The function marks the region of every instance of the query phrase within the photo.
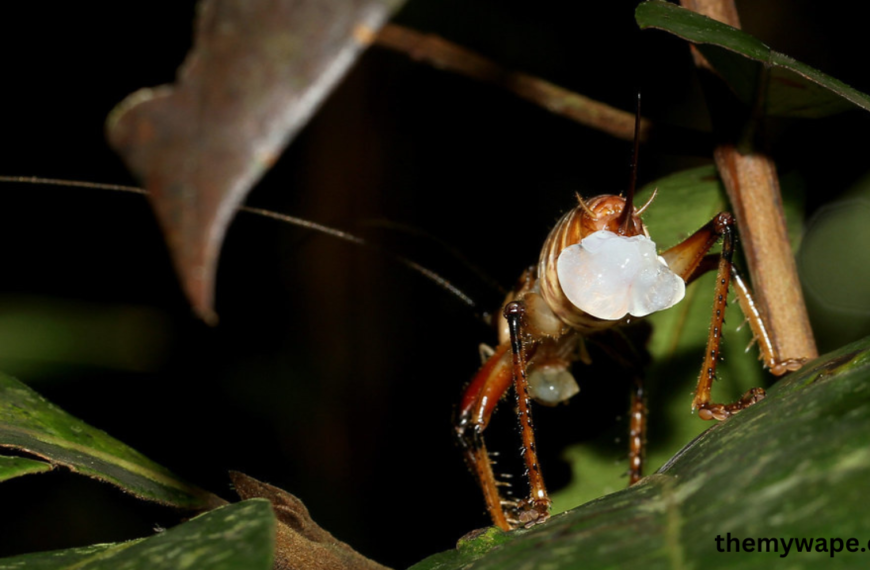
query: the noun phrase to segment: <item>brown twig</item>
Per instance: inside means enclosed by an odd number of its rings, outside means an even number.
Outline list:
[[[714,158],[727,192],[737,220],[758,306],[768,326],[774,350],[781,361],[790,362],[789,369],[795,369],[803,362],[818,356],[797,273],[795,261],[789,244],[778,179],[774,162],[755,145],[747,149],[738,148],[738,141],[733,136],[715,148]],[[684,7],[737,28],[741,25],[734,0],[680,0]],[[699,69],[713,71],[712,67],[698,50],[692,45],[693,56]],[[711,103],[711,112],[722,111],[721,107],[716,107],[715,96],[707,89],[708,99]]]
[[[479,81],[496,85],[553,113],[621,139],[631,141],[634,136],[634,115],[558,86],[540,78],[524,73],[510,70],[477,53],[432,34],[425,34],[396,24],[388,24],[383,27],[375,39],[373,44],[403,53],[415,60],[445,71],[461,74]],[[712,147],[707,134],[692,130],[655,125],[648,119],[642,119],[640,126],[640,141],[645,143],[653,141],[672,150],[690,154],[708,155]]]

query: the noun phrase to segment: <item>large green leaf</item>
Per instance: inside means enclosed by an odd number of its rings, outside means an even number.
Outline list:
[[[533,528],[505,534],[495,531],[460,543],[458,550],[436,555],[415,565],[413,570],[549,568],[553,570],[642,567],[648,570],[663,568],[769,568],[772,562],[787,557],[795,568],[829,568],[834,557],[839,567],[865,567],[870,527],[865,508],[870,459],[870,337],[820,358],[773,386],[765,400],[704,432],[656,473],[630,488],[594,501]],[[776,539],[776,552],[744,551],[744,539],[752,539],[759,549],[759,539]],[[827,539],[827,551],[816,552],[822,543],[813,541],[813,551],[797,551],[796,540]],[[840,538],[840,553],[833,553],[831,539]],[[856,551],[846,552],[851,537]]]
[[[106,544],[66,550],[24,555],[0,560],[0,570],[181,570],[185,569],[208,570],[272,570],[274,545],[275,521],[270,504],[261,498],[223,507],[200,516],[176,527],[147,539],[117,544]]]
[[[856,107],[870,110],[870,97],[815,69],[771,49],[759,40],[737,29],[662,0],[650,0],[639,5],[636,11],[636,21],[642,29],[655,28],[667,31],[695,44],[702,53],[742,101],[752,106],[760,93],[766,93],[763,108],[767,115],[806,117],[823,117]]]
[[[0,447],[20,450],[44,459],[53,464],[67,467],[74,471],[115,485],[140,498],[185,509],[204,510],[224,504],[222,499],[183,481],[161,466],[103,432],[90,426],[60,409],[16,379],[0,373]]]

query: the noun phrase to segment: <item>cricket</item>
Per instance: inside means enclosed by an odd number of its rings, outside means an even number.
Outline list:
[[[526,269],[492,320],[498,333],[498,346],[485,351],[482,365],[462,393],[454,431],[465,460],[478,482],[492,523],[505,531],[546,522],[551,503],[538,457],[532,415],[532,401],[550,407],[565,403],[580,391],[572,371],[575,362],[590,363],[585,343],[604,331],[630,325],[648,315],[674,306],[684,298],[686,286],[706,272],[716,271],[712,313],[703,362],[691,406],[702,420],[724,420],[766,397],[761,387],[751,389],[734,402],[720,404],[712,399],[729,290],[733,290],[759,348],[764,367],[776,376],[800,368],[804,360],[779,358],[748,285],[732,261],[737,239],[734,217],[723,211],[680,243],[660,253],[641,216],[655,205],[656,192],[639,208],[635,203],[639,143],[640,97],[638,93],[630,182],[624,195],[576,196],[577,205],[561,217],[545,239],[537,264]],[[495,474],[484,435],[497,405],[511,389],[514,393],[529,495],[519,500],[502,494],[507,484]],[[474,311],[478,303],[443,276],[408,257],[397,255],[348,231],[266,209],[242,206],[239,211],[271,219],[380,253],[439,287]],[[643,477],[647,422],[644,387],[641,373],[633,381],[629,411],[628,485],[632,485]],[[0,176],[0,182],[70,187],[147,194],[140,187],[32,177]],[[721,254],[709,253],[721,241]]]
[[[548,518],[550,503],[536,449],[531,400],[551,407],[567,400],[580,391],[570,369],[575,361],[588,361],[583,340],[614,327],[625,326],[650,314],[670,308],[683,300],[686,285],[705,273],[716,270],[711,321],[703,362],[691,407],[702,420],[724,420],[766,397],[763,388],[752,388],[732,403],[717,403],[712,398],[728,296],[731,285],[759,346],[764,364],[776,376],[801,367],[803,360],[780,358],[774,348],[748,286],[732,262],[736,241],[734,216],[723,211],[682,242],[659,254],[641,215],[654,204],[655,193],[639,208],[634,205],[641,101],[638,95],[631,179],[625,195],[602,195],[587,199],[577,196],[578,205],[565,214],[550,232],[543,245],[537,264],[527,269],[507,297],[498,320],[498,343],[467,387],[461,401],[456,433],[468,464],[479,482],[492,523],[504,530],[541,523]],[[496,478],[483,436],[494,410],[509,388],[513,388],[522,441],[522,453],[530,495],[517,501],[504,496],[499,489],[507,485]],[[643,383],[639,376],[631,393],[629,439],[629,485],[642,478],[646,425]],[[721,240],[721,254],[709,254],[712,247]]]

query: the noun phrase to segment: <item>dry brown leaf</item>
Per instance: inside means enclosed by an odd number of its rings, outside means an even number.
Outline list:
[[[151,193],[150,199],[164,232],[185,291],[198,315],[214,323],[213,295],[217,258],[228,223],[247,193],[312,114],[401,0],[203,0],[198,8],[194,45],[179,72],[175,85],[140,90],[127,98],[110,115],[107,126],[109,142]]]
[[[286,491],[259,481],[239,472],[230,472],[230,477],[241,499],[264,498],[270,501],[278,521],[277,528],[275,560],[275,570],[389,570],[389,569],[359,554],[346,544],[338,540],[312,520],[307,509],[301,500]]]

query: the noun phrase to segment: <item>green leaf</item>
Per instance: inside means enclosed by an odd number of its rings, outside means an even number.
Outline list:
[[[797,257],[797,262],[808,310],[817,340],[822,350],[834,348],[870,334],[870,288],[866,287],[870,279],[870,250],[860,246],[870,241],[870,176],[865,176],[854,184],[843,196],[817,210],[807,225],[803,243]]]
[[[633,487],[594,501],[533,528],[510,533],[504,540],[481,542],[479,551],[469,547],[433,557],[414,565],[413,570],[464,568],[472,562],[474,570],[534,568],[566,569],[637,568],[648,570],[680,568],[766,568],[785,555],[783,541],[826,538],[857,539],[859,547],[865,547],[870,528],[865,512],[867,481],[870,476],[870,337],[810,363],[801,370],[786,377],[771,389],[766,399],[703,433],[656,473]],[[849,552],[815,552],[820,543],[813,542],[813,552],[797,552],[793,541],[788,556],[794,566],[811,569],[831,568],[831,558],[838,557],[837,567],[864,568],[867,553]],[[767,538],[778,539],[775,553],[737,551],[732,541],[730,552],[723,552],[729,535],[737,540]]]
[[[727,198],[715,166],[707,165],[669,175],[645,186],[637,193],[636,204],[644,204],[652,196],[653,190],[657,190],[655,199],[643,214],[643,220],[660,252],[682,241],[708,222],[718,213],[727,209]]]
[[[154,371],[165,358],[172,334],[168,318],[158,310],[143,307],[105,303],[91,303],[25,295],[3,295],[0,299],[0,369],[19,377],[26,377],[34,386],[38,378],[46,378],[69,373],[69,366],[137,371]]]
[[[14,378],[0,372],[0,446],[23,451],[47,460],[52,464],[65,466],[78,473],[110,483],[142,499],[186,509],[205,510],[224,504],[222,499],[183,481],[161,466],[103,432],[66,413]]]
[[[25,458],[17,457],[0,456],[0,482],[24,475],[45,472],[52,470],[53,466],[44,462]]]
[[[870,97],[811,67],[773,50],[757,39],[737,29],[662,0],[650,0],[639,5],[635,14],[637,23],[642,29],[653,28],[664,30],[695,44],[701,52],[741,100],[748,105],[753,105],[759,93],[766,93],[763,109],[767,115],[817,118],[830,115],[857,107],[870,111]]]
[[[275,522],[271,507],[266,500],[256,499],[222,507],[197,517],[172,529],[146,539],[118,544],[107,544],[57,551],[24,555],[0,560],[0,570],[180,570],[185,569],[208,570],[272,570]]]

